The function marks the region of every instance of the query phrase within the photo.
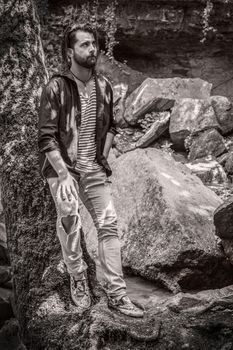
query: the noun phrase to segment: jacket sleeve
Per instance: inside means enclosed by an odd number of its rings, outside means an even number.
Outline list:
[[[38,134],[38,144],[40,152],[49,152],[55,150],[59,150],[59,145],[57,140],[60,105],[59,96],[59,87],[57,82],[53,79],[47,84],[43,90],[41,97],[39,113]]]
[[[114,118],[113,105],[113,91],[111,86],[109,83],[110,95],[110,114],[109,118],[110,118],[109,128],[108,132],[110,132],[114,134],[115,135],[117,134],[116,127],[116,122]]]

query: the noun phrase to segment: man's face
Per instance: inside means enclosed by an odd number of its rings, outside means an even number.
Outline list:
[[[97,59],[97,45],[94,37],[93,34],[79,30],[75,33],[76,41],[73,48],[71,52],[71,57],[72,63],[75,63],[83,67],[88,68],[92,68],[95,66]]]

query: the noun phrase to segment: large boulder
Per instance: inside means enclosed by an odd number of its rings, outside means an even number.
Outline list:
[[[223,249],[225,255],[227,256],[233,266],[233,239],[230,239],[222,238],[221,243],[221,245]]]
[[[210,128],[216,128],[220,129],[215,113],[213,108],[208,100],[189,98],[184,98],[177,100],[172,110],[169,129],[170,134],[172,141],[176,147],[182,149],[184,146],[184,142],[187,136],[192,133],[196,133]]]
[[[200,79],[185,79],[179,78],[157,79],[148,78],[127,98],[125,107],[126,107],[124,118],[129,124],[133,125],[137,124],[138,119],[147,113],[154,110],[157,111],[164,111],[172,108],[175,100],[183,98],[189,98],[204,99],[209,98],[212,85]]]
[[[233,151],[231,150],[230,152],[226,154],[224,167],[225,167],[226,172],[230,175],[233,175]]]
[[[148,279],[161,282],[170,290],[176,291],[182,288],[215,288],[228,284],[233,280],[232,269],[219,248],[216,244],[212,217],[214,211],[222,202],[218,196],[202,184],[201,180],[191,173],[186,166],[175,162],[171,156],[154,148],[138,149],[123,155],[113,161],[113,194],[118,217],[119,233],[122,244],[122,252],[123,264],[125,268]],[[97,254],[94,242],[96,236],[91,222],[84,215],[83,222],[89,247]]]
[[[233,114],[232,105],[228,98],[224,96],[212,96],[210,97],[211,105],[212,105],[216,115],[219,124],[221,128],[222,134],[226,134],[232,131],[233,129]]]
[[[233,240],[233,197],[231,196],[219,206],[218,206],[214,212],[214,223],[216,230],[216,235],[223,239],[229,239]]]
[[[148,113],[144,116],[138,120],[138,127],[131,127],[117,128],[118,132],[114,140],[114,146],[120,154],[128,152],[137,147],[142,148],[146,147],[150,145],[159,139],[161,135],[168,131],[169,126],[170,114],[169,110],[162,112],[156,112]]]
[[[190,148],[189,159],[192,160],[204,157],[209,156],[209,155],[217,157],[221,155],[225,152],[227,151],[227,150],[224,139],[220,133],[215,129],[213,128],[214,129],[209,129],[202,132],[193,138],[191,144]]]
[[[170,289],[182,287],[187,288],[216,286],[225,282],[227,273],[221,264],[223,257],[221,252],[216,246],[212,219],[213,211],[222,202],[213,192],[206,188],[196,176],[192,175],[186,167],[175,162],[172,157],[156,149],[149,149],[145,150],[138,150],[122,156],[114,163],[114,196],[119,219],[119,231],[123,246],[123,262],[126,267],[147,278],[160,281],[167,285]],[[225,277],[220,276],[219,271],[224,272]]]

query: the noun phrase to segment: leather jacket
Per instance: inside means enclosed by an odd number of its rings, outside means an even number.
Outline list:
[[[75,168],[77,157],[78,135],[81,122],[81,104],[77,86],[75,81],[71,72],[67,71],[66,73],[54,75],[42,91],[39,113],[38,134],[39,155],[40,171],[45,178],[58,176],[48,161],[45,153],[54,150],[59,150],[64,161],[69,171],[78,174]],[[106,172],[107,176],[110,176],[112,172],[108,163],[103,154],[104,147],[107,133],[110,132],[116,135],[115,122],[113,116],[113,92],[110,84],[104,76],[98,74],[94,74],[96,86],[97,101],[96,124],[96,160],[98,164],[102,165]]]

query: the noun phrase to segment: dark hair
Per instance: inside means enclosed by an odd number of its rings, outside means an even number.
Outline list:
[[[98,48],[98,38],[96,30],[92,29],[94,28],[87,24],[72,24],[74,25],[70,25],[65,29],[63,37],[62,46],[62,54],[63,64],[66,66],[70,67],[70,60],[67,54],[67,49],[69,48],[73,48],[76,41],[75,33],[80,30],[86,32],[93,34],[94,37],[96,41]]]

